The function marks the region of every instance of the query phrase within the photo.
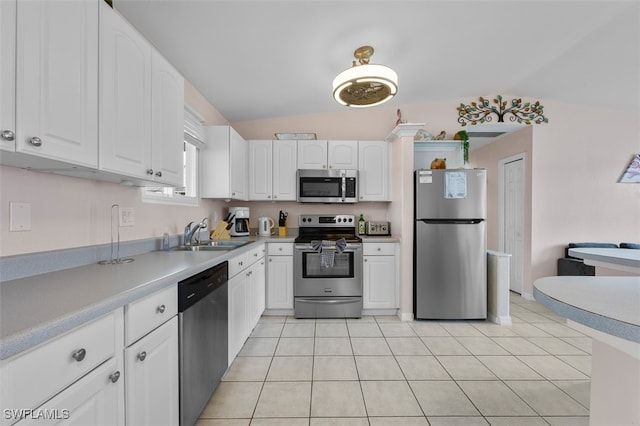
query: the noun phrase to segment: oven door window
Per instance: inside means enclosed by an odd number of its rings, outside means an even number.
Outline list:
[[[300,178],[300,196],[304,197],[325,198],[330,197],[337,198],[342,197],[342,178]]]
[[[302,255],[303,269],[302,267],[303,278],[307,279],[320,278],[354,278],[354,265],[353,252],[345,252],[334,255],[334,263],[332,267],[324,265],[322,261],[322,255],[315,252],[303,252]]]

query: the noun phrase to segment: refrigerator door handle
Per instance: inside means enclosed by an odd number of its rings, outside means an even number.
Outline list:
[[[484,221],[484,219],[417,219],[423,223],[434,224],[478,224]]]

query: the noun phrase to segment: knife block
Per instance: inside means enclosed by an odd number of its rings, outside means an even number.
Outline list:
[[[215,241],[220,240],[226,240],[230,239],[230,235],[228,230],[226,228],[230,224],[224,221],[221,221],[211,233],[210,235],[210,239]]]

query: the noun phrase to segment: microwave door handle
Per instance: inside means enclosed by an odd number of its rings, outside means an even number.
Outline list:
[[[343,171],[341,180],[342,184],[342,202],[345,202],[346,196],[346,177]]]

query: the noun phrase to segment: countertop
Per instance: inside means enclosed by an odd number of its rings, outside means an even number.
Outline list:
[[[540,278],[534,282],[534,297],[538,302],[562,316],[596,330],[640,344],[640,277],[562,276]]]
[[[204,251],[200,252],[158,251],[132,256],[134,262],[111,265],[91,264],[8,281],[0,283],[0,360],[6,359],[105,314],[156,291],[171,286],[188,277],[252,249],[258,242],[293,242],[294,237],[272,237],[248,237],[252,243],[230,251]]]
[[[569,248],[569,255],[578,258],[584,259],[585,264],[596,266],[601,266],[613,269],[621,270],[634,273],[640,273],[640,250],[625,248]]]
[[[394,243],[401,242],[399,238],[392,235],[390,236],[378,236],[360,235],[364,244],[368,242],[373,243]]]

